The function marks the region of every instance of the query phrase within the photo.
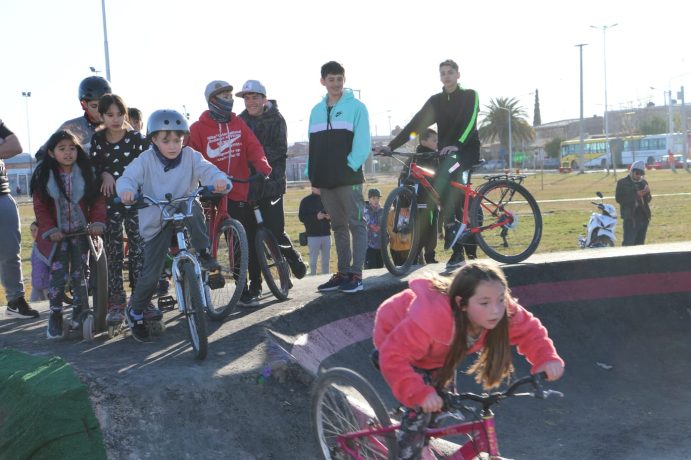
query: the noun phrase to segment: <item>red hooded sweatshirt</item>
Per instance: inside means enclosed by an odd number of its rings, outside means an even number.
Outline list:
[[[228,123],[214,121],[208,110],[203,112],[198,121],[191,125],[187,145],[200,152],[208,160],[232,178],[248,179],[250,175],[249,164],[253,166],[256,171],[268,176],[272,169],[267,160],[262,146],[252,131],[243,120],[233,113]],[[229,200],[241,202],[247,201],[249,187],[248,183],[239,183],[234,182],[233,187],[228,196]]]

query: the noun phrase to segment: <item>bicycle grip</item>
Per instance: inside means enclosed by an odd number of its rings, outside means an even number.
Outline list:
[[[140,193],[136,193],[134,197],[134,203],[131,205],[124,205],[124,204],[119,196],[115,196],[113,199],[112,203],[118,205],[123,204],[121,205],[127,206],[131,206],[133,205],[143,197]]]

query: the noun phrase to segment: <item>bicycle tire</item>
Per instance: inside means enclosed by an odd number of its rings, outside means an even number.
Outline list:
[[[510,180],[492,180],[481,187],[470,208],[472,228],[482,228],[483,230],[475,234],[479,245],[490,258],[503,263],[518,263],[524,260],[534,253],[540,243],[542,232],[542,217],[537,203],[531,194],[522,186]]]
[[[259,264],[266,283],[270,290],[277,299],[282,300],[287,299],[290,287],[290,276],[288,264],[280,250],[277,240],[272,233],[265,228],[260,228],[255,237],[255,248]]]
[[[416,261],[419,249],[420,227],[416,222],[417,214],[417,200],[415,192],[411,187],[401,186],[392,191],[387,198],[383,208],[382,218],[380,224],[381,246],[381,255],[387,270],[395,276],[404,276],[409,272],[412,264]],[[391,250],[391,239],[405,238],[410,241],[410,248],[404,260],[395,260]],[[409,214],[407,227],[401,228],[393,223],[400,218],[402,209],[409,209]],[[397,234],[408,235],[404,237],[397,236]]]
[[[108,330],[106,321],[108,298],[108,265],[105,250],[101,250],[99,255],[93,255],[95,259],[92,268],[91,276],[95,276],[95,281],[93,285],[92,302],[92,307],[94,314],[94,327],[96,331],[101,332]]]
[[[595,238],[595,242],[593,246],[598,245],[595,247],[614,247],[614,243],[609,237],[605,236],[598,236]]]
[[[311,389],[311,417],[313,433],[325,459],[348,458],[347,453],[341,450],[336,438],[340,435],[370,428],[382,428],[391,426],[391,421],[383,402],[370,383],[357,373],[349,369],[341,368],[332,368],[317,377]],[[394,431],[387,434],[374,437],[363,437],[349,440],[348,445],[355,450],[365,459],[397,459],[397,441]]]
[[[190,340],[195,356],[198,360],[202,360],[206,358],[208,347],[208,340],[206,328],[206,318],[204,305],[200,283],[193,264],[189,262],[183,262],[181,273],[184,309],[184,315],[187,323]]]
[[[209,299],[207,314],[212,320],[221,321],[234,311],[242,294],[245,285],[248,269],[248,242],[245,230],[241,223],[234,219],[230,218],[224,220],[219,226],[215,236],[216,242],[215,247],[217,248],[216,257],[221,266],[221,275],[223,279],[223,287],[208,289]]]

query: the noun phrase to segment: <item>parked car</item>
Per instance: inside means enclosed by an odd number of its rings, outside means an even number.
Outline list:
[[[666,155],[661,157],[656,161],[652,162],[652,168],[657,170],[662,169],[670,169],[671,167],[669,160],[669,157]],[[677,153],[674,157],[675,164],[675,168],[681,169],[685,168],[683,155]]]
[[[478,171],[494,171],[504,169],[505,167],[502,161],[497,159],[492,159],[494,160],[487,160],[482,164],[483,165],[476,170]]]

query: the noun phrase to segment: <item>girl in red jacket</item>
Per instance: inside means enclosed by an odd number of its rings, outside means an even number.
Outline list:
[[[87,302],[85,268],[88,261],[89,244],[86,235],[68,236],[74,233],[86,231],[92,235],[101,235],[105,228],[106,209],[87,155],[81,147],[77,139],[70,131],[60,130],[52,135],[46,144],[47,154],[34,172],[31,182],[34,209],[38,224],[37,246],[41,256],[50,266],[50,282],[48,294],[51,309],[46,336],[51,339],[62,337],[62,300],[67,278],[72,280],[74,305],[71,320],[77,320]]]
[[[520,354],[524,355],[532,365],[531,373],[546,372],[549,381],[558,379],[563,375],[564,361],[559,357],[541,322],[516,302],[511,296],[505,276],[500,268],[480,263],[471,263],[460,269],[452,281],[437,278],[415,279],[409,282],[410,287],[383,302],[376,314],[373,337],[375,346],[378,351],[381,371],[396,398],[409,409],[402,419],[399,437],[399,459],[420,459],[424,438],[424,429],[429,423],[432,413],[442,409],[442,400],[436,390],[452,383],[456,373],[456,367],[466,356],[477,353],[478,357],[468,370],[485,389],[496,387],[512,373],[511,345],[516,345]]]

